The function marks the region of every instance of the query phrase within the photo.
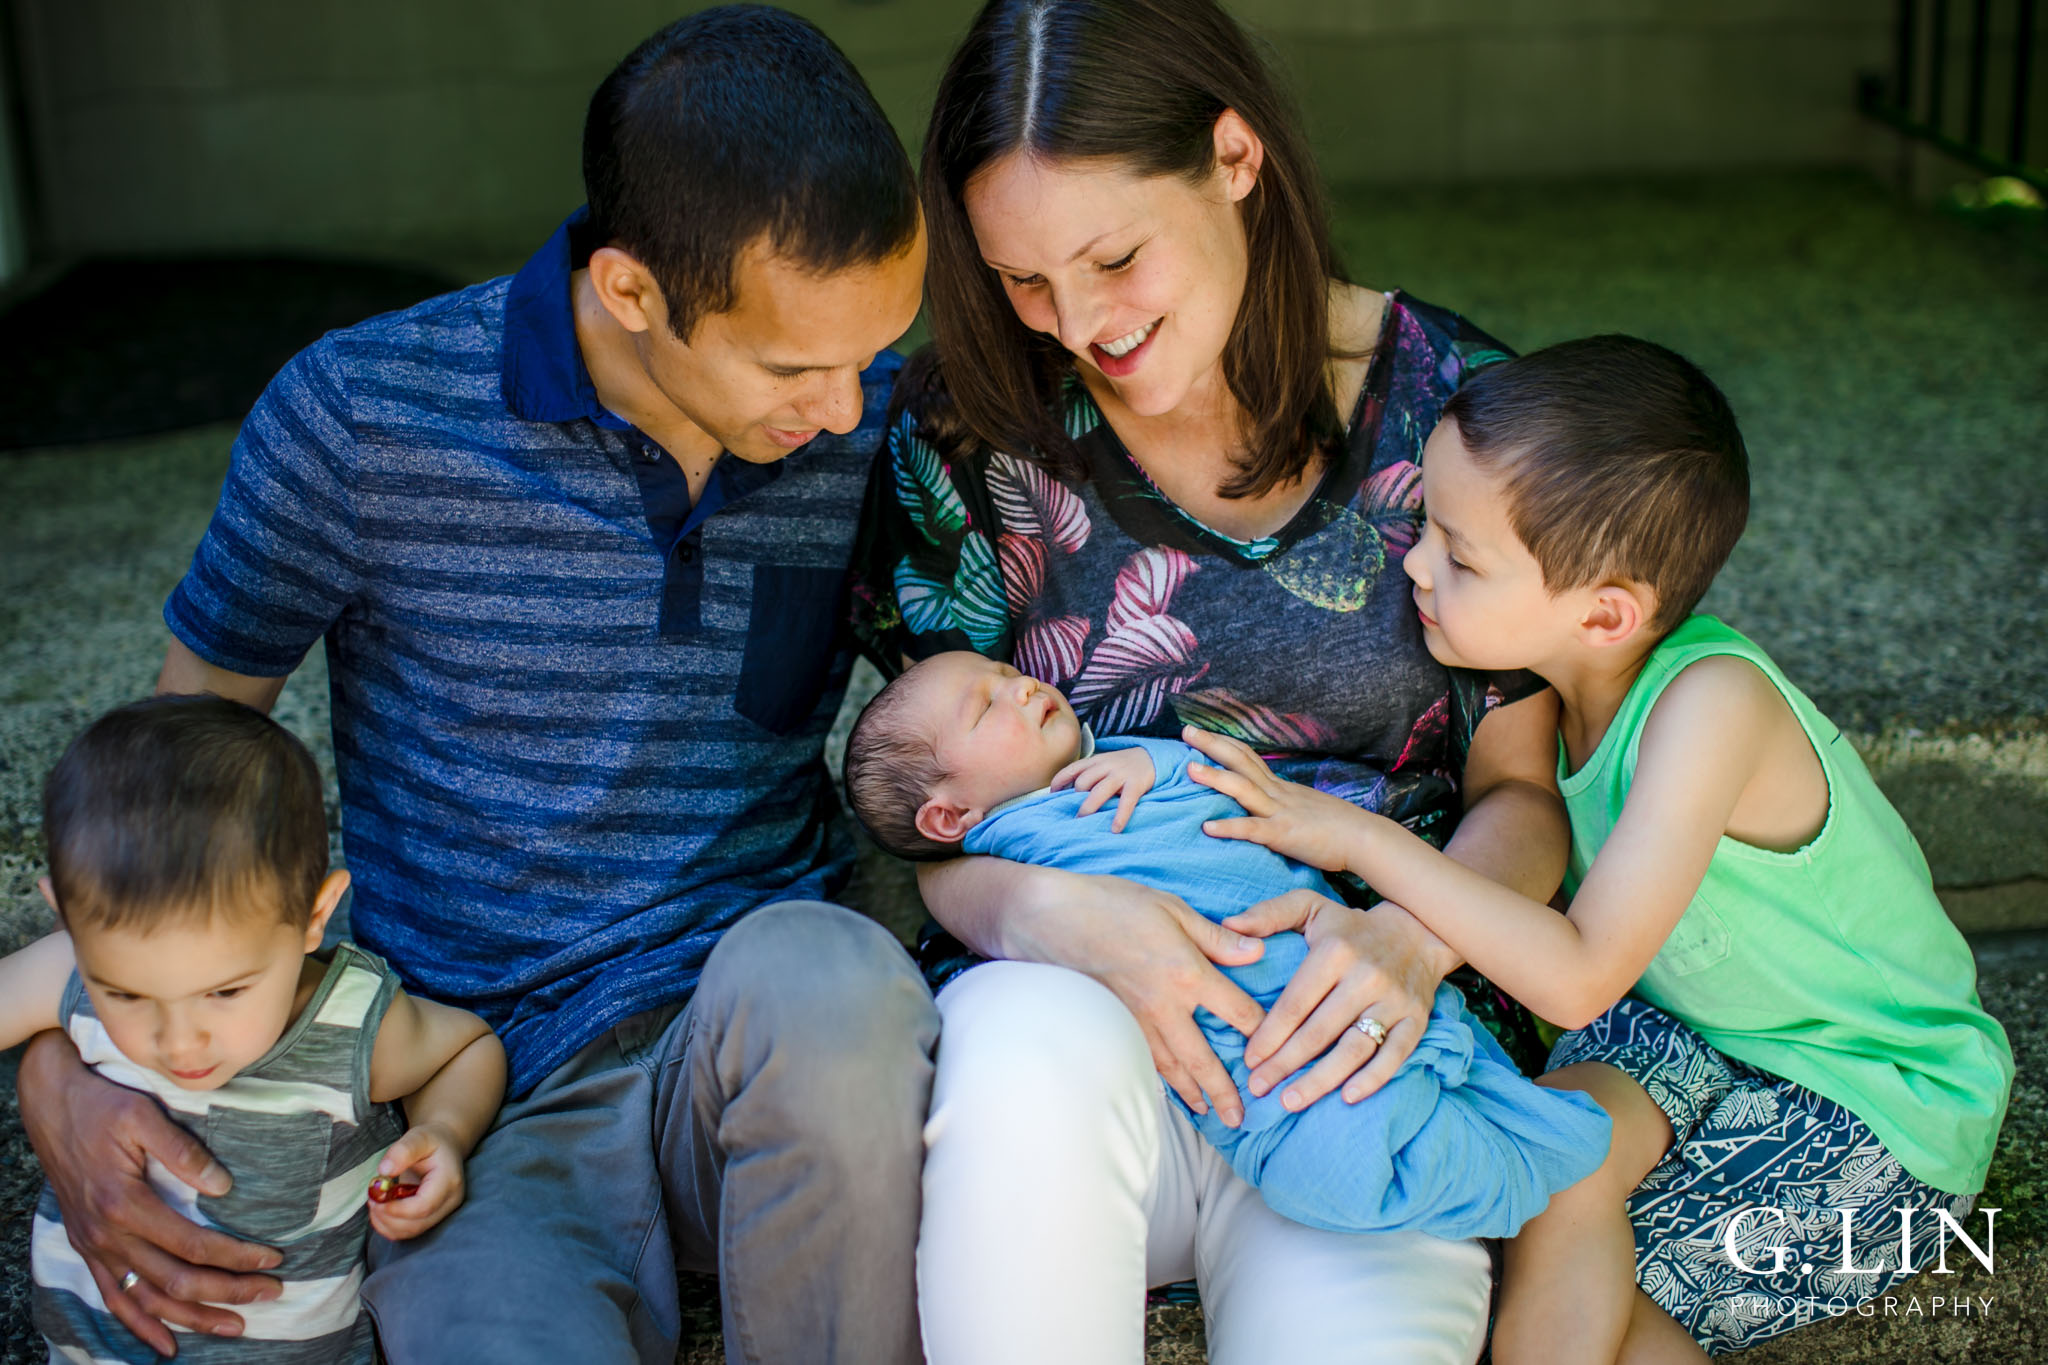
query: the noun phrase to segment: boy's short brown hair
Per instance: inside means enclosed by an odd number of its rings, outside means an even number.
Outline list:
[[[1649,627],[1660,637],[1684,621],[1705,593],[1744,530],[1749,506],[1748,458],[1736,420],[1724,395],[1699,368],[1666,347],[1624,335],[1602,335],[1560,344],[1480,370],[1468,378],[1443,409],[1478,464],[1504,474],[1511,523],[1555,593],[1614,578],[1641,583],[1655,591],[1658,606]]]
[[[246,705],[209,695],[156,697],[117,708],[98,719],[71,743],[47,778],[44,789],[44,823],[52,882],[65,926],[144,931],[166,920],[273,908],[281,922],[306,926],[328,864],[328,836],[318,767],[302,743],[274,721]]]

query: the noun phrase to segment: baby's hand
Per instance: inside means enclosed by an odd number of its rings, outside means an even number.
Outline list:
[[[1050,785],[1054,791],[1070,786],[1089,793],[1076,813],[1078,817],[1090,815],[1100,809],[1114,796],[1121,796],[1111,827],[1113,832],[1122,832],[1141,797],[1153,787],[1156,775],[1150,756],[1140,746],[1109,751],[1099,751],[1087,758],[1070,763],[1055,775]]]
[[[370,1203],[371,1225],[376,1232],[392,1241],[411,1239],[436,1225],[461,1204],[465,1191],[463,1158],[456,1143],[435,1124],[413,1126],[388,1150],[379,1166],[379,1179],[410,1174],[419,1176],[417,1185],[401,1182],[401,1192],[386,1196],[388,1201]]]

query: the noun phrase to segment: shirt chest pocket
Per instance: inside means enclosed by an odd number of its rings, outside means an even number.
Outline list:
[[[811,716],[823,694],[840,640],[847,575],[845,569],[758,564],[754,567],[750,615],[735,706],[741,715],[776,734],[788,734],[800,728]]]
[[[225,1197],[200,1196],[199,1210],[222,1228],[245,1239],[274,1244],[296,1238],[313,1222],[320,1205],[335,1123],[325,1112],[267,1113],[218,1107],[207,1112],[203,1142],[234,1179],[233,1187]]]
[[[1675,976],[1692,976],[1717,964],[1730,956],[1731,937],[1724,921],[1703,894],[1697,894],[1657,955],[1658,964]]]

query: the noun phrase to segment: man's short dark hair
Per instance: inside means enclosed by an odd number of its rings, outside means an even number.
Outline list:
[[[916,815],[933,790],[949,775],[940,761],[929,730],[915,708],[916,690],[908,674],[896,678],[864,707],[849,734],[844,771],[849,806],[876,843],[891,854],[910,860],[930,860],[958,855],[961,846],[928,839],[916,826]]]
[[[1745,528],[1749,503],[1748,458],[1734,414],[1724,395],[1699,368],[1666,347],[1628,336],[1603,335],[1556,345],[1476,372],[1453,396],[1443,412],[1481,467],[1504,471],[1512,527],[1542,568],[1545,584],[1554,594],[1613,578],[1642,583],[1654,590],[1659,604],[1650,628],[1661,637],[1686,619],[1713,581]]]
[[[66,927],[147,930],[166,920],[272,910],[282,922],[305,926],[329,861],[320,772],[305,746],[275,721],[247,706],[210,695],[156,697],[117,708],[97,720],[71,743],[45,781],[44,820],[52,882]]]
[[[891,260],[914,240],[918,219],[916,182],[900,141],[856,70],[822,32],[798,16],[761,5],[711,8],[679,20],[647,39],[612,71],[591,99],[584,132],[583,168],[593,245],[618,245],[646,266],[663,292],[672,332],[685,341],[702,316],[728,311],[737,303],[736,260],[743,249],[765,234],[776,253],[819,272]]]

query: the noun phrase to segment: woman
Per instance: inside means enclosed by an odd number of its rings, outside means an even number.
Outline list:
[[[1455,857],[1533,895],[1548,897],[1563,871],[1565,828],[1552,777],[1554,704],[1530,677],[1451,676],[1428,657],[1397,558],[1417,534],[1419,447],[1461,372],[1499,349],[1452,314],[1343,283],[1331,258],[1324,205],[1296,120],[1241,31],[1208,0],[994,0],[978,17],[941,83],[922,162],[934,351],[908,369],[872,493],[857,628],[884,667],[944,649],[976,648],[1062,687],[1097,732],[1171,734],[1195,722],[1282,754],[1280,768],[1442,838]],[[1204,1006],[1249,1034],[1257,1091],[1322,1058],[1288,1087],[1302,1104],[1340,1086],[1349,1101],[1369,1093],[1406,1058],[1453,956],[1401,909],[1294,897],[1255,909],[1241,937],[1138,884],[968,857],[921,869],[920,887],[936,918],[962,943],[997,962],[961,974],[940,997],[945,1026],[930,1122],[919,1265],[926,1350],[936,1364],[1140,1359],[1145,1286],[1199,1279],[1213,1360],[1472,1360],[1482,1340],[1489,1277],[1481,1248],[1414,1235],[1336,1237],[1273,1216],[1165,1099],[1158,1078],[1234,1123],[1242,1107],[1191,1016]],[[1214,968],[1257,956],[1256,936],[1289,927],[1308,935],[1312,955],[1267,1018]]]

